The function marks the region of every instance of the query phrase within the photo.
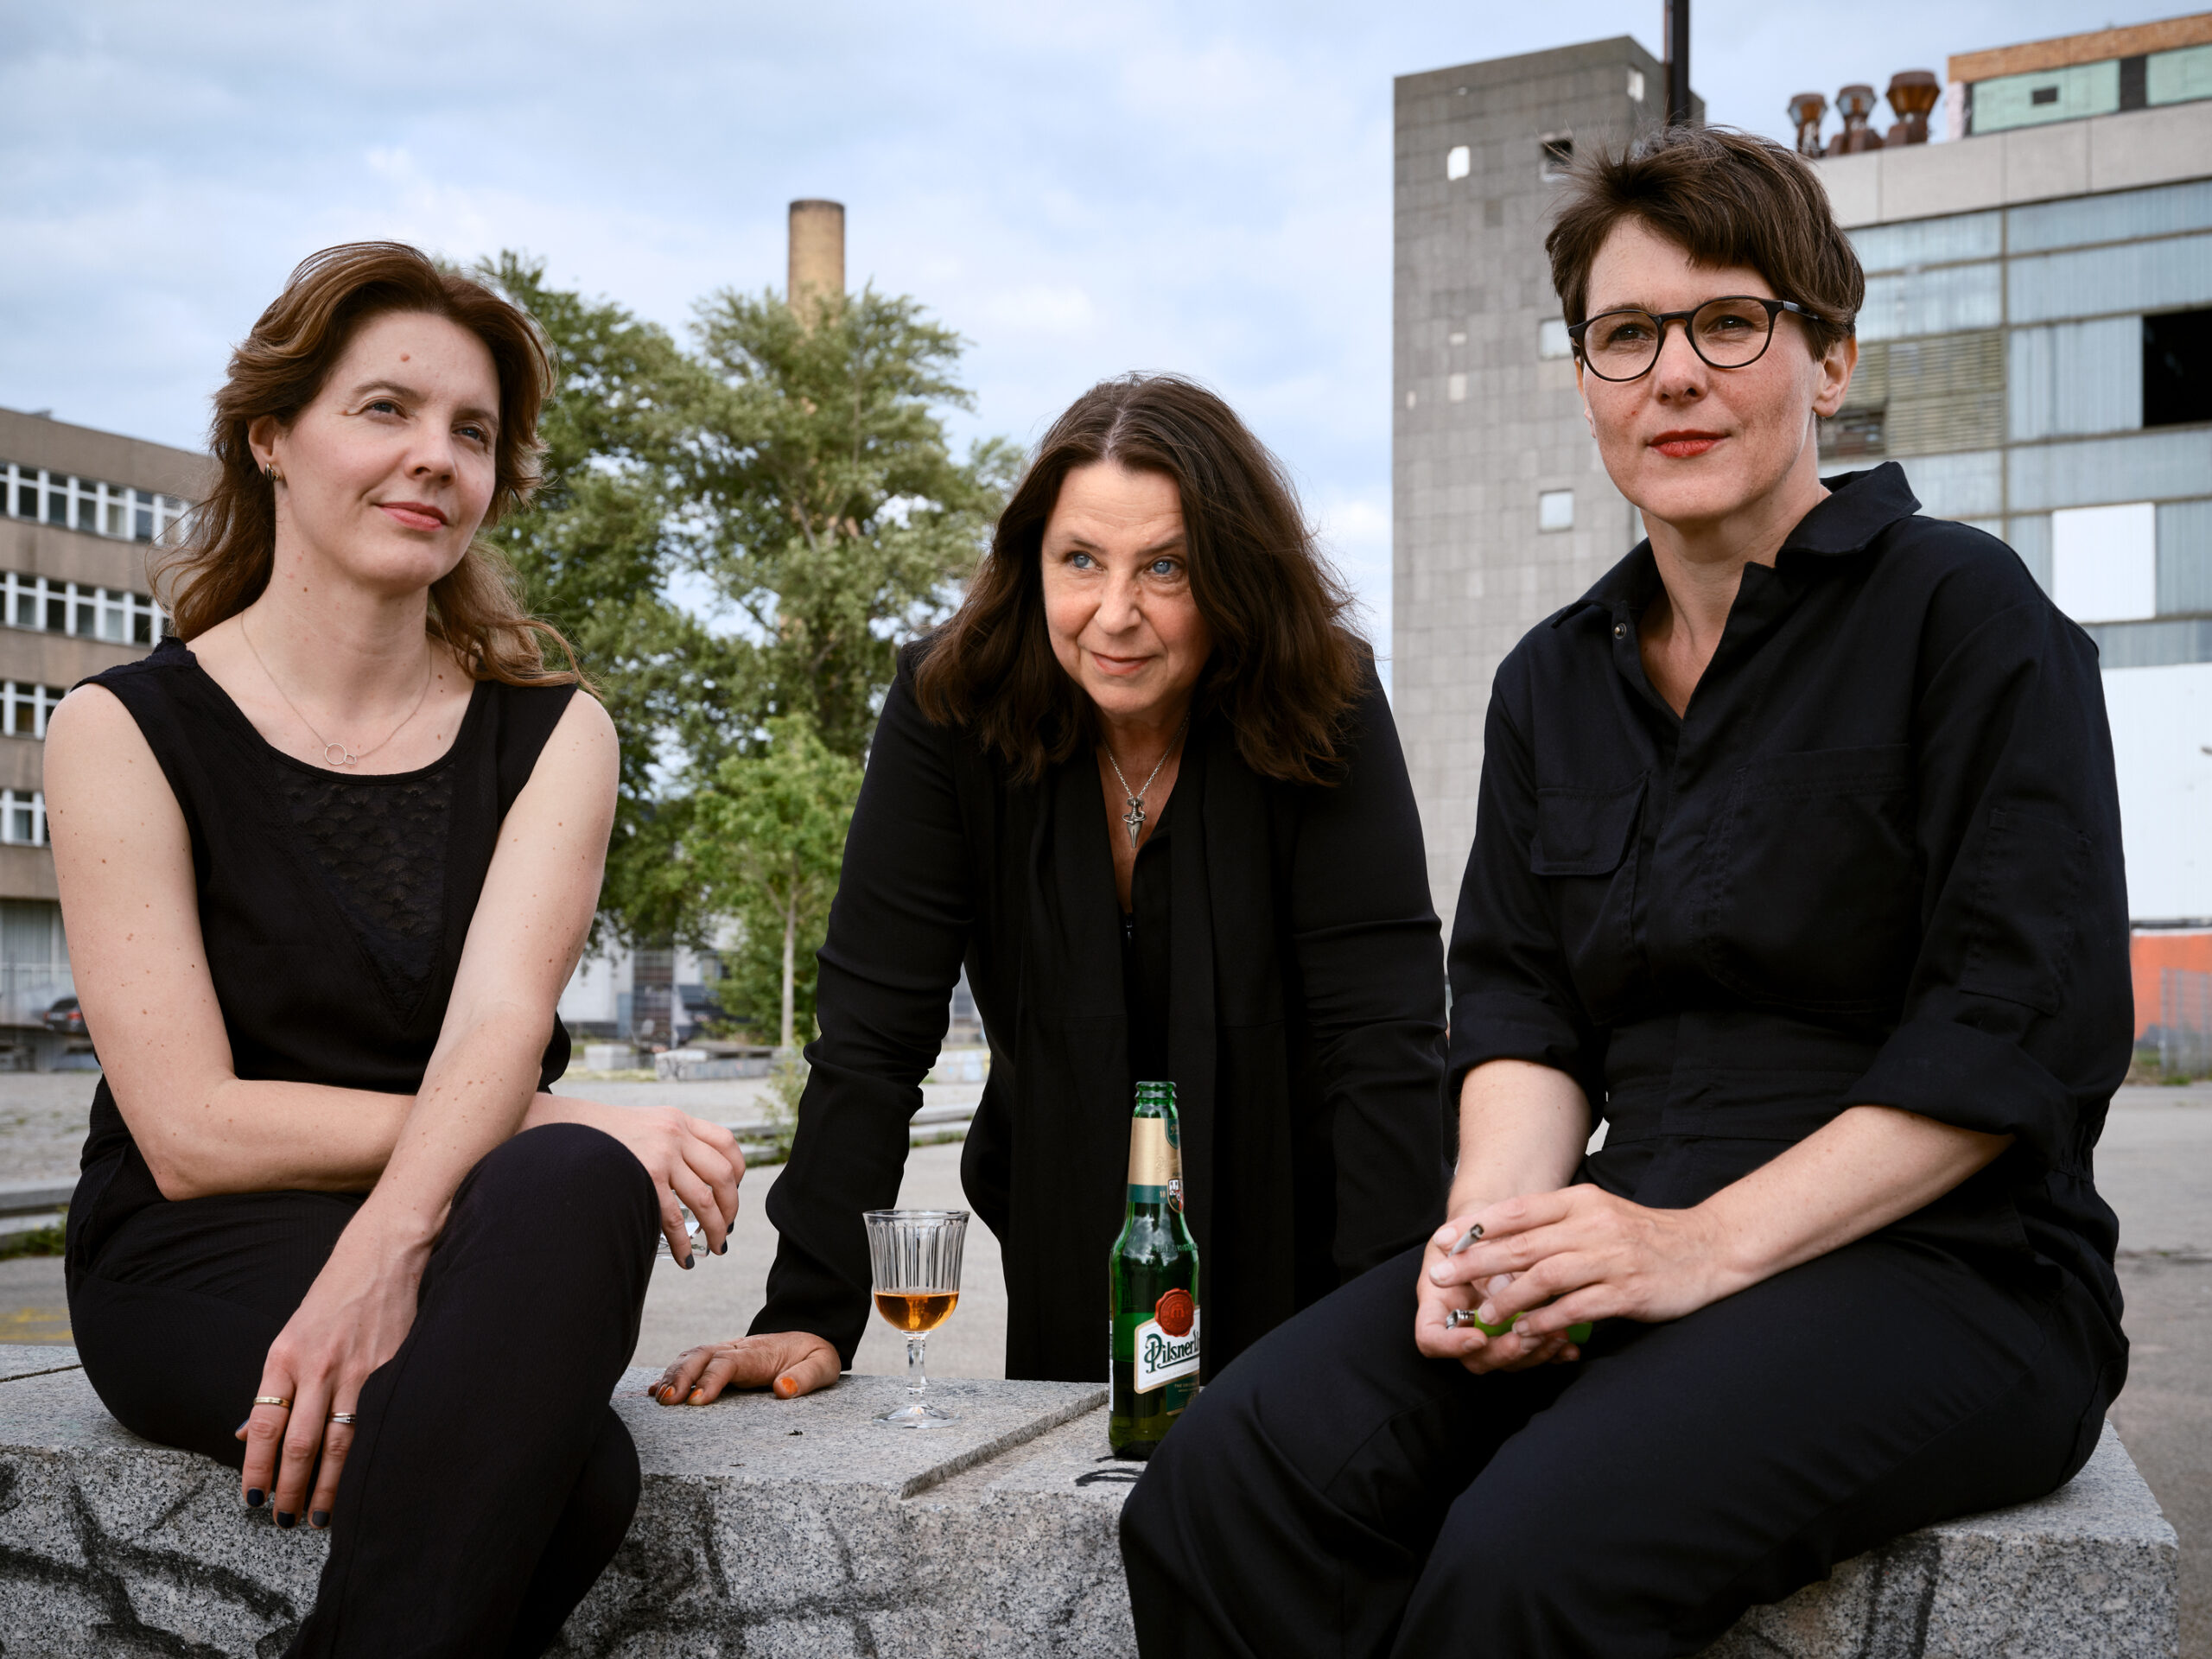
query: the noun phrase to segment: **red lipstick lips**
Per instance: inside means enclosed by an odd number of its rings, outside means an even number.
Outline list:
[[[1682,459],[1702,454],[1713,448],[1724,435],[1701,430],[1673,430],[1660,434],[1649,442],[1649,447],[1671,458]]]

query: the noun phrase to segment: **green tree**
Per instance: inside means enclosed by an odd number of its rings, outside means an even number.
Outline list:
[[[669,799],[664,780],[716,727],[715,708],[727,700],[747,706],[747,653],[715,636],[667,595],[681,551],[671,523],[681,506],[682,467],[706,378],[664,330],[611,303],[548,285],[543,264],[510,251],[479,264],[475,273],[531,314],[555,352],[556,382],[540,417],[543,481],[531,507],[509,518],[490,534],[516,569],[532,612],[553,620],[571,641],[615,722],[622,746],[620,795],[601,916],[618,936],[634,940],[683,931],[690,918],[682,886],[671,879],[670,851],[681,835],[684,811]]]
[[[766,740],[749,753],[728,756],[715,768],[711,786],[695,791],[683,860],[709,912],[739,918],[750,942],[777,944],[780,957],[779,1046],[788,1053],[796,1046],[799,946],[817,940],[836,889],[861,770],[856,762],[827,747],[804,715],[778,715],[766,722]]]
[[[721,292],[702,305],[695,331],[711,385],[702,395],[686,479],[690,557],[746,621],[754,650],[749,692],[756,720],[802,714],[832,751],[857,759],[865,753],[899,644],[939,620],[978,554],[1020,457],[1013,445],[995,440],[973,446],[965,462],[954,460],[938,410],[972,406],[972,395],[953,378],[963,343],[956,333],[927,321],[917,302],[865,290],[797,314],[779,297]]]

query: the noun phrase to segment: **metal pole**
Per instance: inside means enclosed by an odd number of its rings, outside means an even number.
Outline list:
[[[1667,0],[1666,55],[1668,73],[1667,118],[1670,124],[1688,124],[1691,119],[1691,101],[1689,55],[1690,0]]]

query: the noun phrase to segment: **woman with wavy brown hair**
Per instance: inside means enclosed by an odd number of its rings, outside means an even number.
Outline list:
[[[993,1049],[992,1071],[962,1160],[967,1196],[1001,1242],[1008,1288],[1007,1376],[1095,1382],[1108,1366],[1107,1255],[1123,1213],[1133,1082],[1172,1079],[1181,1110],[1185,1206],[1205,1270],[1204,1364],[1211,1372],[1289,1314],[1423,1236],[1441,1215],[1442,960],[1415,809],[1391,716],[1365,646],[1344,624],[1347,597],[1318,553],[1281,467],[1219,397],[1176,376],[1129,376],[1086,391],[1046,433],[956,615],[903,656],[875,736],[818,969],[818,1039],[791,1160],[768,1200],[782,1243],[752,1336],[683,1355],[657,1390],[664,1403],[708,1402],[734,1383],[798,1395],[834,1381],[861,1337],[871,1287],[861,1211],[894,1203],[922,1078],[936,1058],[963,962]]]
[[[689,1265],[683,1201],[720,1249],[743,1166],[727,1131],[685,1118],[553,1098],[569,1048],[554,1010],[594,915],[615,797],[616,734],[575,671],[550,668],[503,566],[476,534],[530,495],[550,361],[530,320],[497,295],[397,244],[333,247],[303,263],[234,353],[212,427],[217,474],[182,554],[163,572],[175,626],[150,657],[88,680],[53,716],[47,772],[51,830],[78,986],[105,1065],[69,1223],[67,1268],[74,1337],[95,1391],[125,1427],[239,1467],[244,1505],[333,1534],[317,1600],[292,1637],[293,1655],[540,1654],[620,1544],[639,1491],[636,1452],[607,1399],[633,1345],[658,1224]]]

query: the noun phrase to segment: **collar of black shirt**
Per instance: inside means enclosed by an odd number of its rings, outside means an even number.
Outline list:
[[[1860,552],[1889,527],[1917,512],[1921,505],[1912,493],[1902,467],[1892,461],[1868,471],[1840,474],[1821,480],[1831,493],[1810,510],[1786,537],[1782,550],[1832,557]],[[1659,579],[1649,542],[1645,539],[1587,592],[1550,620],[1554,628],[1586,607],[1610,611],[1624,602],[1631,612],[1640,612],[1649,601]]]

